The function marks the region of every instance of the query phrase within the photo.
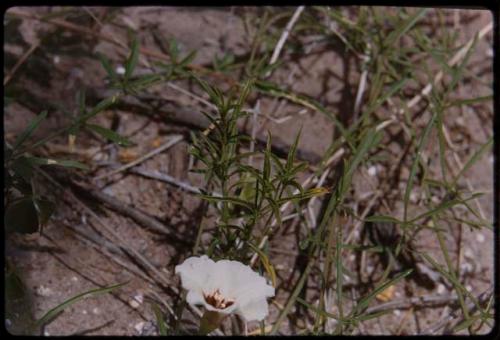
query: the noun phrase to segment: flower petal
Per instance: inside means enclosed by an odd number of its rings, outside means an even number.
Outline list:
[[[205,305],[206,303],[204,298],[202,294],[197,290],[190,290],[187,295],[186,297],[186,301],[191,305]]]
[[[252,321],[260,321],[264,319],[268,314],[268,304],[265,298],[259,298],[261,299],[254,300],[245,305],[239,307],[236,313],[243,317],[247,322]]]
[[[193,290],[202,296],[203,292],[203,289],[206,285],[215,265],[215,262],[210,259],[205,255],[199,257],[191,257],[185,260],[182,264],[175,267],[175,273],[180,275],[183,288],[189,291]]]

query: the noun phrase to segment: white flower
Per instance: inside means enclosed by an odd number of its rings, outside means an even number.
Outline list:
[[[267,316],[268,312],[267,298],[275,295],[275,289],[266,283],[265,279],[249,267],[237,261],[221,260],[215,262],[205,255],[198,257],[191,257],[187,259],[180,265],[176,266],[175,273],[180,275],[183,288],[188,291],[186,301],[192,305],[203,305],[207,311],[211,311],[226,314],[236,313],[248,321],[261,321]]]

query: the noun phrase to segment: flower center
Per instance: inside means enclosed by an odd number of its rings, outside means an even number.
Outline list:
[[[221,295],[219,289],[216,289],[215,291],[209,294],[202,293],[206,302],[214,307],[218,309],[224,309],[234,304],[235,301],[231,299],[227,299]]]

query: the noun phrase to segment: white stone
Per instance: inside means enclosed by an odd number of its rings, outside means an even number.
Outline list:
[[[473,259],[473,257],[474,257],[471,249],[470,248],[466,248],[464,251],[464,255],[466,258]]]
[[[476,237],[477,242],[482,243],[486,242],[485,241],[485,237],[482,233],[478,233],[477,232]]]
[[[70,279],[74,282],[77,282],[78,280],[79,279],[75,276],[74,276]]]
[[[465,263],[461,265],[461,268],[464,274],[471,273],[473,271],[473,267],[471,263],[467,262],[465,262]]]
[[[60,61],[60,57],[56,55],[53,57],[53,60],[54,64],[58,64]]]
[[[126,71],[124,67],[122,66],[118,66],[116,69],[116,73],[122,75],[124,75]]]
[[[87,310],[82,310],[82,314],[86,315],[88,313]]]
[[[53,291],[48,287],[46,287],[42,285],[41,284],[38,288],[37,286],[36,293],[37,295],[45,297],[51,296],[53,293]]]
[[[100,314],[100,309],[98,307],[94,307],[96,308],[93,308],[92,313],[97,315]]]
[[[134,327],[135,330],[140,334],[142,331],[144,327],[145,323],[146,322],[140,321],[142,322],[137,323]]]
[[[374,176],[376,175],[378,171],[376,166],[370,166],[367,171],[368,171],[368,174],[373,177]]]
[[[138,302],[134,299],[133,299],[129,301],[129,305],[133,308],[136,309],[140,306],[139,302]]]
[[[442,294],[446,291],[446,287],[442,284],[439,284],[437,288],[437,290],[438,294]]]
[[[139,293],[137,294],[133,297],[135,301],[137,301],[140,305],[141,303],[142,305],[144,298],[143,294]]]
[[[416,203],[418,198],[417,193],[413,191],[410,193],[410,197],[409,197],[411,202],[414,203]]]
[[[396,310],[393,311],[394,315],[399,316],[401,315],[401,311],[396,309]]]

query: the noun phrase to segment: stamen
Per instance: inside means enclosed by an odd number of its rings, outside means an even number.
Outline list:
[[[210,294],[207,294],[203,293],[206,302],[216,308],[220,309],[224,309],[234,304],[234,300],[230,299],[227,299],[222,296],[218,288],[215,291]]]

